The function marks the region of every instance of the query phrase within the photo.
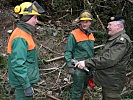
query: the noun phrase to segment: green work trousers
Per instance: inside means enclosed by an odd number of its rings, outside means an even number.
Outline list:
[[[16,88],[15,90],[16,100],[33,100],[33,96],[29,97],[26,97],[24,93],[24,89],[22,88]]]
[[[74,73],[72,74],[73,82],[71,90],[71,100],[82,100],[84,94],[88,84],[88,73],[85,71],[81,69],[76,68]]]

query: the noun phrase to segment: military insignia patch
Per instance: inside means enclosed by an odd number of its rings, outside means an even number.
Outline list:
[[[122,37],[119,39],[122,41],[125,39]]]
[[[116,18],[114,17],[109,18],[112,20],[113,20]]]

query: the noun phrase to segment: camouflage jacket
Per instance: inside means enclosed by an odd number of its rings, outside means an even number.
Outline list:
[[[88,67],[93,67],[97,70],[96,71],[94,75],[94,80],[96,84],[101,86],[105,88],[114,89],[122,89],[126,81],[126,67],[128,62],[130,58],[130,55],[132,51],[132,46],[131,41],[127,34],[126,35],[124,30],[120,32],[108,39],[107,43],[106,43],[104,48],[101,54],[85,61],[85,65]]]

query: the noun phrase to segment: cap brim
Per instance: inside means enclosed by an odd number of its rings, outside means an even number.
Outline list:
[[[80,18],[80,20],[87,20],[92,21],[92,18]]]

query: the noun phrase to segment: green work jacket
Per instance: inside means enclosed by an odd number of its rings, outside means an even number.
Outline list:
[[[94,56],[94,42],[95,38],[93,37],[93,33],[86,33],[80,29],[76,29],[72,31],[69,36],[65,51],[64,55],[66,62],[69,68],[69,66],[73,66],[72,65],[71,59],[74,59],[79,61],[87,59]]]
[[[12,51],[9,55],[8,53],[8,74],[9,82],[11,86],[11,87],[16,88],[18,87],[19,88],[21,87],[25,89],[28,87],[29,87],[34,83],[36,83],[39,79],[39,73],[37,57],[37,52],[35,48],[34,48],[30,50],[28,50],[28,45],[27,41],[23,38],[19,37],[13,39],[11,45]],[[16,34],[19,34],[25,32],[28,34],[30,34],[32,37],[34,27],[28,24],[24,23],[20,23],[16,26],[21,30]]]
[[[85,61],[85,65],[89,68],[91,68],[89,67],[97,69],[94,75],[94,79],[97,85],[99,85],[105,88],[111,89],[118,90],[122,89],[126,81],[126,68],[128,64],[127,64],[130,58],[130,55],[132,51],[132,46],[131,41],[127,34],[126,35],[124,30],[109,38],[103,50],[100,55],[92,58]]]

